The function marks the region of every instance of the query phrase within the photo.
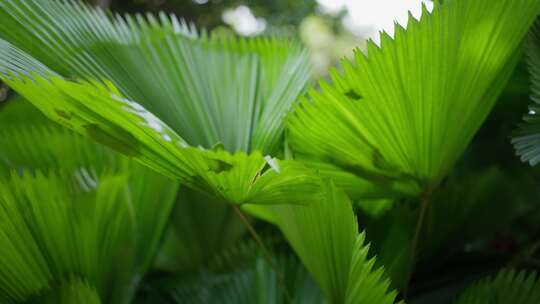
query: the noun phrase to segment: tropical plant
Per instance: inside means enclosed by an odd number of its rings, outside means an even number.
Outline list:
[[[316,160],[323,160],[334,166],[321,168],[327,175],[341,177],[345,186],[354,187],[355,183],[345,183],[355,176],[368,178],[402,191],[404,195],[425,195],[432,191],[448,173],[492,108],[516,64],[522,40],[538,11],[539,4],[534,1],[512,1],[512,13],[508,14],[509,1],[449,1],[444,5],[436,5],[430,14],[424,5],[424,16],[419,22],[410,14],[407,29],[397,26],[394,39],[382,32],[380,47],[372,41],[368,44],[368,56],[357,50],[354,63],[344,60],[342,74],[332,71],[332,84],[324,82],[320,84],[321,90],[311,90],[308,96],[294,112],[289,120],[290,143],[296,153]],[[353,176],[333,172],[337,170],[345,171]],[[358,190],[350,189],[351,194]]]
[[[3,107],[0,134],[0,298],[4,302],[96,303],[151,302],[204,303],[394,303],[410,296],[409,281],[418,259],[436,254],[448,239],[483,207],[488,192],[504,183],[496,168],[453,180],[454,166],[490,112],[520,60],[522,41],[540,9],[538,0],[451,0],[424,10],[419,21],[410,15],[407,27],[396,26],[394,37],[382,32],[380,46],[369,41],[367,55],[357,51],[353,62],[344,59],[341,71],[331,71],[331,80],[309,86],[310,72],[306,49],[292,40],[275,37],[238,38],[227,33],[202,31],[172,15],[119,15],[73,0],[3,0],[0,4],[0,79],[23,97]],[[472,303],[513,299],[524,304],[536,302],[536,277],[504,271],[492,281],[484,281],[465,291],[455,303]],[[531,124],[515,144],[526,160],[536,163],[536,128]],[[277,241],[260,235],[260,228],[272,230],[274,224],[283,232]],[[537,48],[531,42],[529,54],[534,79]],[[465,185],[476,190],[463,198],[459,187]],[[45,120],[27,101],[55,122]],[[534,244],[523,255],[532,255],[538,246]],[[245,232],[253,238],[246,246]]]
[[[2,250],[0,275],[2,282],[0,289],[0,302],[16,302],[40,295],[35,301],[49,303],[76,303],[79,298],[90,303],[112,302],[117,303],[128,302],[144,274],[151,265],[176,195],[177,183],[49,121],[26,102],[22,100],[13,100],[3,109],[0,121],[1,128],[0,171],[0,225]],[[26,123],[26,118],[32,118],[31,123]]]

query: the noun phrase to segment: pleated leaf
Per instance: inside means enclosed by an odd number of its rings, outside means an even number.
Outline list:
[[[12,101],[0,110],[0,144],[0,158],[6,165],[7,170],[16,170],[23,173],[26,178],[18,187],[20,192],[33,191],[33,198],[44,208],[52,208],[57,204],[61,204],[60,208],[67,209],[68,214],[89,212],[88,219],[84,219],[84,229],[99,231],[113,224],[109,215],[93,214],[87,206],[103,204],[111,204],[121,206],[112,211],[123,214],[131,220],[122,222],[123,227],[118,228],[126,233],[123,237],[134,241],[129,248],[119,244],[112,245],[120,247],[125,251],[127,264],[116,263],[127,276],[121,286],[112,286],[111,289],[121,293],[124,300],[129,298],[134,288],[149,266],[155,254],[164,228],[174,203],[178,184],[173,181],[110,150],[59,126],[44,118],[41,113],[33,114],[35,110],[27,101]],[[66,259],[55,262],[59,268],[67,268],[68,275],[72,268],[70,264],[84,263],[85,255],[74,252],[70,261]],[[46,293],[62,297],[62,292],[58,291],[59,286],[52,284],[63,279],[64,274],[59,271],[50,277],[51,287]],[[88,236],[76,228],[79,216],[65,223],[65,229],[74,233],[73,237],[83,239]],[[45,235],[51,234],[52,241],[62,233],[62,229],[48,231],[54,227],[49,225],[41,227]],[[77,241],[70,247],[63,249],[56,243],[51,244],[51,250],[85,250]],[[6,173],[7,188],[19,178],[12,173]],[[24,196],[13,197],[12,204],[24,206]],[[120,198],[112,203],[105,197],[96,193],[109,193],[113,200],[116,192]],[[97,242],[95,250],[109,250],[107,242]],[[31,178],[31,172],[39,177],[40,188],[32,190],[39,183]],[[104,276],[98,279],[109,285],[115,283]],[[51,263],[48,252],[41,250],[46,262]],[[26,117],[34,117],[31,122],[27,123]],[[51,192],[57,194],[51,198],[47,197]],[[99,261],[99,264],[107,265],[107,261]],[[50,199],[39,199],[40,194]],[[45,215],[53,217],[58,215],[54,213]],[[112,272],[117,266],[109,266]],[[36,296],[36,300],[42,300],[42,296]],[[115,236],[111,229],[109,237]],[[100,290],[100,296],[107,296]],[[31,266],[32,262],[24,262]],[[97,283],[95,278],[91,284]]]
[[[23,171],[53,171],[60,170],[70,173],[77,182],[80,187],[89,190],[95,187],[101,174],[114,175],[125,175],[129,176],[130,199],[136,214],[137,230],[137,236],[140,249],[136,251],[140,255],[138,263],[143,274],[153,257],[175,201],[178,183],[139,164],[109,149],[60,126],[47,119],[29,103],[24,99],[13,101],[0,110],[0,163],[4,163],[4,175],[9,176],[11,170]],[[28,123],[27,118],[33,120]]]
[[[99,187],[90,192],[83,191],[68,177],[52,173],[46,176],[38,172],[34,175],[26,174],[21,177],[15,175],[0,184],[0,243],[3,251],[0,257],[0,299],[4,302],[20,301],[46,290],[55,282],[68,278],[72,275],[82,276],[89,284],[97,289],[103,300],[123,302],[130,287],[134,258],[135,233],[133,211],[126,197],[125,187],[126,179],[122,177],[102,178]]]
[[[88,178],[95,178],[98,174],[107,170],[122,170],[128,162],[125,158],[114,152],[56,124],[47,119],[28,102],[21,98],[16,100],[12,100],[0,109],[0,165],[5,168],[3,173],[7,176],[11,170],[38,170],[61,169],[70,171],[81,176],[81,180]]]
[[[48,0],[38,3],[27,1],[7,1],[0,4],[1,27],[0,36],[14,43],[0,42],[0,65],[6,82],[51,118],[122,153],[135,158],[159,172],[178,179],[190,187],[236,203],[278,203],[285,200],[295,201],[297,194],[311,192],[318,186],[308,182],[310,173],[300,165],[281,162],[261,154],[275,152],[280,145],[286,112],[304,88],[309,76],[306,55],[298,46],[291,42],[265,38],[249,40],[218,36],[198,35],[172,17],[161,16],[159,23],[152,17],[108,17],[98,9],[91,9],[75,1],[57,2]],[[50,54],[61,48],[62,58],[51,58]],[[18,35],[3,30],[19,28]],[[62,11],[58,20],[49,18]],[[67,80],[68,75],[80,80]]]
[[[488,278],[476,283],[467,289],[456,299],[455,304],[494,304],[503,303],[526,304],[540,303],[540,282],[536,273],[532,272],[509,270],[502,270],[494,277]]]
[[[389,289],[390,283],[384,276],[382,268],[374,269],[375,259],[368,259],[369,246],[365,244],[365,234],[358,234],[358,226],[350,201],[343,191],[337,188],[329,182],[324,182],[320,197],[313,200],[308,206],[294,205],[286,205],[272,206],[277,224],[283,232],[287,239],[317,283],[330,303],[356,303],[360,304],[381,303],[394,303],[397,293]]]
[[[523,117],[524,121],[516,131],[513,137],[512,142],[518,155],[520,156],[522,161],[527,162],[532,166],[537,165],[540,161],[540,120],[538,114],[540,110],[540,83],[540,22],[537,21],[527,40],[527,57],[531,82],[531,90],[532,94],[531,98],[534,103],[529,106],[529,112]]]
[[[358,176],[388,184],[399,183],[414,184],[403,189],[405,194],[419,193],[422,189],[436,185],[448,172],[488,115],[516,64],[518,51],[523,38],[540,9],[540,2],[533,0],[450,0],[441,5],[436,4],[431,14],[425,7],[420,21],[410,16],[406,30],[396,24],[394,39],[383,32],[380,47],[369,41],[367,55],[356,50],[354,61],[343,60],[343,73],[331,72],[331,82],[320,82],[320,90],[312,89],[291,116],[288,125],[291,147],[299,156],[322,159]]]
[[[202,145],[207,148],[221,142],[228,151],[261,149],[268,153],[278,144],[283,126],[283,116],[297,97],[303,90],[310,76],[307,55],[298,45],[289,41],[270,38],[241,39],[231,36],[200,34],[191,26],[171,15],[123,16],[110,14],[77,1],[54,1],[8,0],[0,3],[1,37],[65,77],[74,76],[89,79],[110,80],[129,98],[137,101],[169,125],[192,145]]]

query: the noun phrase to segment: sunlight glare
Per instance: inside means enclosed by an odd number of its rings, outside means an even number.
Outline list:
[[[433,7],[433,3],[428,0],[317,0],[321,10],[330,14],[335,14],[342,10],[346,10],[347,12],[343,20],[344,26],[352,32],[358,35],[378,40],[378,32],[383,30],[392,36],[394,31],[394,20],[405,27],[409,10],[417,20],[421,15],[421,8],[424,3],[430,12]]]

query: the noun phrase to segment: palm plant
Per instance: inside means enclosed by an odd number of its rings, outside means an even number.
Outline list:
[[[371,275],[372,263],[364,267],[367,252],[361,241],[355,241],[358,234],[352,210],[342,193],[338,198],[344,209],[329,218],[324,212],[335,200],[336,189],[332,186],[319,195],[320,180],[299,163],[263,157],[261,153],[279,153],[286,112],[304,88],[309,77],[305,54],[298,46],[290,42],[273,39],[248,40],[196,33],[175,19],[162,16],[160,24],[151,16],[134,21],[130,16],[109,18],[100,9],[91,9],[79,3],[14,1],[3,3],[1,13],[6,26],[0,35],[12,43],[3,40],[0,55],[6,82],[50,117],[76,131],[138,160],[159,172],[178,179],[187,186],[232,204],[271,204],[319,202],[313,210],[305,214],[303,209],[287,214],[295,209],[292,205],[287,210],[247,207],[250,211],[269,220],[281,223],[281,227],[292,240],[300,229],[308,229],[317,224],[313,219],[324,218],[327,224],[339,229],[305,244],[299,243],[296,248],[305,253],[320,249],[328,240],[343,248],[343,253],[337,256],[329,252],[320,257],[325,268],[313,263],[308,266],[329,296],[338,301],[353,297],[359,290],[353,283],[374,285],[380,279],[381,270]],[[48,22],[41,18],[59,10],[66,12],[64,21],[73,24],[68,26]],[[10,28],[19,27],[22,20],[39,22],[38,31],[29,23],[23,36],[12,36]],[[142,105],[166,117],[176,112],[174,127],[170,127],[145,109]],[[340,259],[337,287],[327,278],[332,272],[333,259]],[[392,301],[396,294],[386,295],[387,283],[374,291],[375,296]],[[127,60],[121,64],[114,63],[114,52],[123,59],[144,59],[144,70],[139,62]],[[150,65],[161,78],[159,82],[147,81]],[[55,48],[63,49],[63,59],[49,58]],[[362,276],[350,278],[349,267],[362,271]],[[42,30],[63,34],[45,37],[40,34]],[[141,98],[140,105],[122,96]],[[348,234],[347,238],[336,238],[342,230]],[[207,125],[216,125],[213,131],[208,131]],[[295,222],[305,220],[303,228]],[[143,82],[150,87],[141,91]],[[35,38],[41,41],[41,47],[37,47]],[[64,77],[78,77],[78,82]],[[97,50],[83,56],[90,49]]]
[[[354,63],[344,60],[342,73],[332,72],[332,82],[322,82],[303,97],[310,78],[306,51],[293,41],[276,38],[242,38],[198,30],[175,17],[164,15],[118,15],[74,1],[5,0],[0,3],[0,78],[50,118],[76,133],[50,126],[5,128],[0,139],[11,143],[2,153],[6,168],[31,168],[24,173],[7,171],[0,193],[0,244],[9,249],[0,258],[6,268],[0,269],[0,296],[7,301],[33,300],[52,301],[122,302],[130,300],[137,281],[149,267],[174,198],[177,185],[159,174],[179,181],[183,187],[158,264],[161,268],[178,271],[190,266],[200,267],[225,245],[187,247],[197,241],[181,235],[189,228],[184,210],[192,204],[208,204],[222,220],[235,213],[251,233],[265,258],[249,265],[246,272],[221,284],[200,285],[219,294],[224,285],[229,302],[264,302],[261,295],[272,297],[274,303],[320,301],[305,293],[287,295],[280,259],[270,254],[243,211],[277,225],[329,303],[395,303],[397,296],[387,275],[396,282],[408,283],[379,267],[359,229],[351,199],[418,197],[422,202],[418,221],[405,256],[415,259],[424,217],[432,196],[489,113],[516,64],[522,40],[540,9],[537,0],[454,0],[425,11],[419,21],[410,16],[407,29],[397,26],[394,39],[383,33],[380,47],[370,42],[367,56],[357,50]],[[243,231],[234,224],[210,227],[196,236],[207,237],[228,229],[226,244],[231,245]],[[528,290],[534,280],[512,279],[513,273],[494,283],[495,288],[518,286]],[[481,298],[489,283],[472,288],[457,303],[469,303]],[[82,139],[79,134],[127,156],[129,160]],[[182,303],[191,290],[179,288],[174,299]],[[48,193],[45,205],[39,205],[37,193]],[[199,302],[210,301],[195,287]],[[32,265],[42,266],[36,275],[29,271]],[[406,272],[410,274],[412,261],[405,261]],[[131,159],[146,165],[150,170],[133,164]],[[384,253],[383,264],[395,256]],[[32,142],[38,137],[53,145]],[[193,255],[202,258],[191,266]],[[147,203],[161,193],[155,204]],[[268,291],[280,284],[278,293]],[[251,280],[262,280],[255,288]]]
[[[25,59],[27,66],[20,66],[11,72],[39,71],[55,82],[58,94],[47,112],[76,130],[131,156],[135,156],[155,170],[179,179],[185,184],[237,204],[255,201],[260,204],[271,197],[275,199],[288,190],[274,178],[270,183],[270,176],[279,174],[279,179],[289,179],[298,186],[306,187],[304,173],[286,163],[280,169],[272,158],[265,159],[261,153],[276,153],[284,126],[285,113],[304,88],[308,79],[306,56],[300,47],[289,42],[263,38],[251,40],[201,34],[174,18],[161,15],[159,23],[155,18],[107,17],[102,10],[92,10],[79,3],[9,1],[2,5],[3,37],[11,43],[3,46],[3,58],[7,64],[11,58]],[[60,22],[50,22],[40,17],[54,14],[55,11],[65,11],[62,18],[72,26],[65,26]],[[67,107],[84,104],[84,109],[59,109],[57,100],[64,100]],[[34,93],[44,92],[51,83],[34,86]],[[109,110],[104,116],[96,107],[103,109],[103,104],[108,104]],[[13,36],[12,27],[27,28]],[[52,101],[23,94],[30,100]],[[42,31],[62,34],[41,36]],[[69,81],[64,77],[76,77],[82,81]],[[69,96],[68,91],[79,91],[78,96]],[[21,52],[26,52],[44,64],[39,63]],[[61,56],[49,56],[56,51],[62,52]],[[265,165],[274,169],[265,171]],[[31,77],[38,81],[42,77]],[[17,85],[8,81],[13,88]]]
[[[332,83],[320,82],[321,90],[312,90],[295,110],[288,122],[289,141],[297,156],[305,158],[325,174],[333,177],[348,189],[352,196],[364,196],[358,189],[359,178],[367,178],[402,194],[416,196],[433,191],[450,170],[492,108],[516,64],[522,40],[538,11],[540,5],[535,1],[449,1],[443,5],[436,4],[431,14],[425,7],[422,19],[418,21],[410,14],[407,30],[397,24],[394,39],[382,32],[380,47],[371,41],[368,45],[368,56],[357,50],[353,62],[343,60],[343,73],[331,72]],[[388,196],[388,190],[377,196]]]
[[[540,8],[540,4],[535,1],[449,1],[444,4],[435,4],[432,13],[424,6],[422,19],[416,20],[411,14],[406,29],[396,24],[394,38],[382,32],[380,46],[368,41],[367,54],[357,51],[353,61],[343,60],[341,73],[335,70],[331,72],[331,82],[321,81],[318,89],[312,88],[290,115],[288,122],[288,141],[296,158],[333,180],[354,199],[393,198],[412,198],[420,201],[417,224],[413,231],[403,233],[408,249],[398,266],[399,272],[392,277],[404,288],[407,283],[407,274],[412,268],[402,267],[403,261],[411,264],[415,261],[427,211],[430,207],[432,197],[489,113],[512,73],[519,57],[521,43]],[[382,261],[394,265],[395,253],[379,252],[390,259]]]
[[[151,264],[175,198],[177,183],[154,172],[49,121],[27,103],[20,100],[11,101],[0,117],[1,132],[0,167],[0,231],[2,248],[0,278],[0,301],[10,303],[28,299],[34,297],[32,301],[48,303],[73,303],[80,299],[92,303],[111,302],[120,303],[129,301],[138,283]],[[33,118],[31,124],[26,124],[24,118]]]

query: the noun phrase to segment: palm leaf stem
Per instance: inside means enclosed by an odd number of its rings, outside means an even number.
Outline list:
[[[426,214],[431,202],[431,191],[427,191],[424,195],[422,195],[419,214],[415,229],[415,232],[412,241],[410,260],[409,266],[410,270],[409,273],[412,273],[417,255],[419,250],[418,249],[420,237],[421,232],[424,225]],[[406,300],[408,294],[409,288],[409,284],[407,284],[403,292],[403,296]]]
[[[246,227],[254,240],[260,248],[265,258],[276,274],[278,278],[278,282],[283,290],[288,303],[292,303],[292,299],[289,293],[285,283],[285,278],[283,273],[276,264],[270,253],[261,238],[242,211],[239,209],[237,205],[231,205],[235,213]]]

